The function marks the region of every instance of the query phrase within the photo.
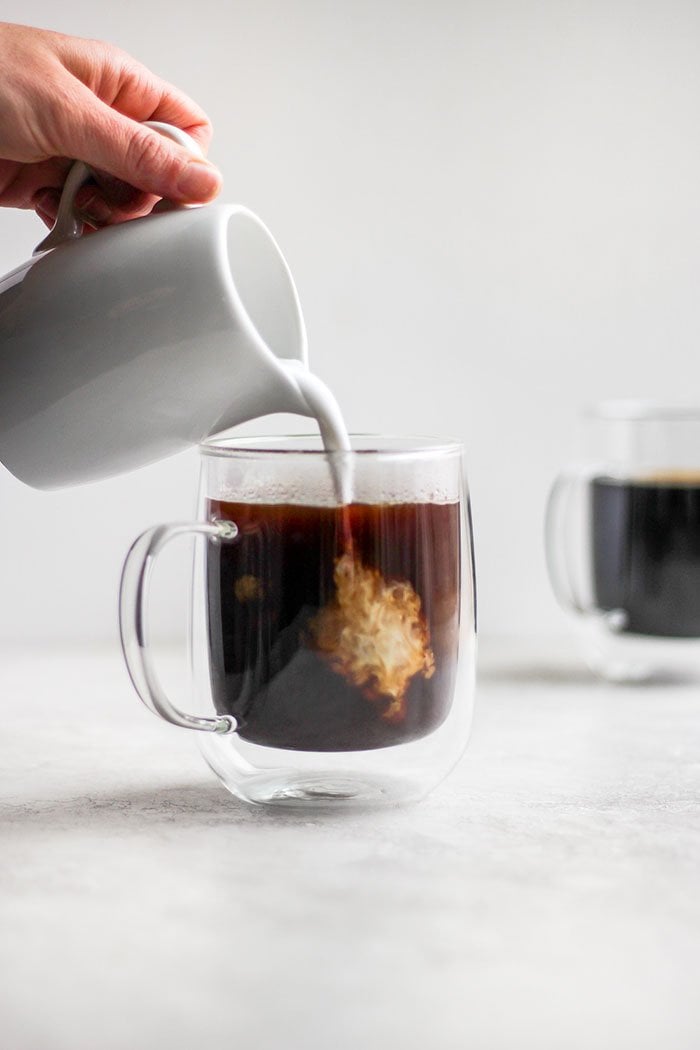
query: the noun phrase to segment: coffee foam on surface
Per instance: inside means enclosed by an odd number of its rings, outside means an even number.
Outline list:
[[[696,469],[667,469],[665,470],[657,470],[641,476],[634,479],[632,483],[643,484],[652,484],[675,485],[679,486],[688,485],[700,485],[700,470]]]
[[[209,474],[207,498],[221,501],[257,504],[287,504],[305,506],[333,507],[342,505],[329,464],[313,456],[314,464],[289,463],[289,480],[281,483],[277,463],[273,472],[263,460],[236,461],[234,466],[223,458]],[[423,463],[419,461],[398,463],[390,471],[388,461],[381,463],[373,462],[365,471],[362,454],[353,457],[352,502],[368,504],[392,504],[421,503],[446,504],[458,502],[461,495],[453,461]]]
[[[253,486],[246,489],[237,487],[224,487],[214,494],[210,494],[209,498],[223,502],[254,504],[286,504],[300,506],[325,507],[339,507],[343,505],[337,498],[335,493],[326,493],[320,487],[316,492],[306,489],[299,491],[292,489],[267,487],[263,489]],[[380,490],[374,493],[353,491],[352,503],[380,505],[429,504],[449,504],[458,502],[459,494],[433,488],[418,491],[413,487],[407,487],[404,491],[385,492]]]

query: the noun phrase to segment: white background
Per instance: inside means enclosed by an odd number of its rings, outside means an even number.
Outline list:
[[[244,202],[263,216],[283,248],[298,283],[308,325],[312,368],[335,390],[352,429],[447,434],[467,445],[476,535],[481,630],[486,634],[557,633],[566,630],[545,578],[541,522],[547,489],[557,469],[574,454],[575,420],[583,404],[605,397],[697,398],[700,252],[700,7],[692,0],[509,0],[260,0],[98,4],[91,0],[5,0],[1,18],[112,40],[194,96],[210,114],[216,131],[211,155],[226,175],[224,198]],[[113,639],[116,635],[116,593],[121,560],[132,536],[153,522],[192,516],[197,454],[190,453],[122,478],[63,493],[36,494],[0,469],[1,639]],[[24,261],[44,229],[34,215],[0,211],[0,273]],[[165,582],[166,630],[175,631],[181,615],[175,582]]]

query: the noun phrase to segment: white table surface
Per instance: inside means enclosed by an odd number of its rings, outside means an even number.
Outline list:
[[[139,705],[113,648],[5,650],[0,665],[0,771],[0,1044],[4,1050],[170,1050],[197,1048],[324,1050],[506,1050],[628,1050],[698,1050],[700,1037],[700,686],[619,688],[595,682],[564,643],[515,647],[505,643],[483,648],[473,739],[458,768],[427,801],[411,807],[326,815],[252,808],[231,798],[207,770],[187,733],[162,724]]]

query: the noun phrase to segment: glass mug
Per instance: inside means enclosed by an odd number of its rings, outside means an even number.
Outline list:
[[[202,443],[198,522],[153,527],[135,541],[124,564],[120,600],[122,647],[133,684],[146,705],[169,722],[195,730],[206,762],[234,795],[255,804],[339,806],[404,802],[421,798],[445,777],[464,751],[470,730],[475,668],[475,592],[471,525],[461,445],[433,440],[353,437],[351,452],[326,454],[316,437],[287,437],[263,439],[212,439]],[[148,584],[153,561],[164,544],[185,533],[204,537],[196,546],[191,601],[190,649],[193,689],[193,714],[177,710],[160,686],[148,642]],[[346,505],[337,499],[339,473],[352,488],[352,501]]]
[[[625,682],[656,678],[700,678],[700,408],[662,405],[637,401],[606,402],[591,410],[586,418],[589,460],[562,472],[551,490],[546,517],[546,549],[550,581],[560,605],[571,614],[588,666],[609,680]]]

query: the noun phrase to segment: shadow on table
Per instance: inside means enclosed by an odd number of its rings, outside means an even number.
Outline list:
[[[542,662],[505,665],[485,665],[477,668],[477,685],[484,684],[531,686],[565,686],[589,690],[593,687],[601,691],[625,692],[687,685],[690,680],[677,675],[659,674],[651,676],[647,679],[636,681],[615,682],[606,680],[585,666],[548,664]]]
[[[340,811],[306,806],[302,809],[279,807],[253,806],[236,798],[215,783],[209,784],[175,784],[152,789],[146,787],[112,793],[95,791],[85,795],[64,799],[11,801],[0,806],[0,830],[16,832],[22,829],[61,833],[73,830],[108,829],[122,828],[126,831],[138,827],[166,829],[171,826],[191,829],[199,827],[228,826],[290,826],[341,819],[344,812],[355,818],[364,811],[357,809]]]
[[[586,666],[574,665],[549,665],[543,662],[505,665],[479,666],[477,672],[477,682],[504,684],[533,684],[580,686],[588,687],[601,681]]]

